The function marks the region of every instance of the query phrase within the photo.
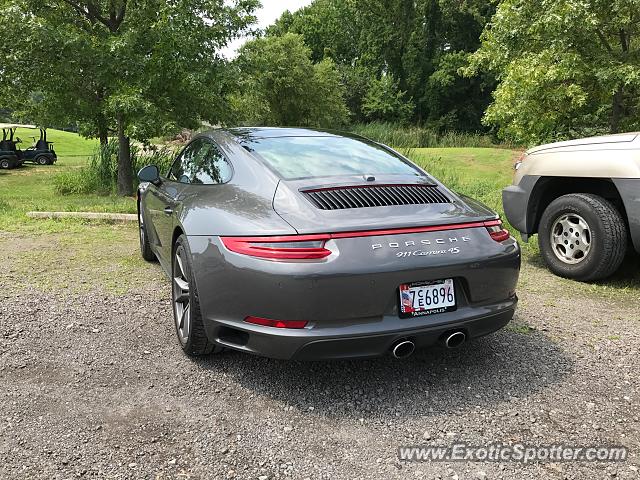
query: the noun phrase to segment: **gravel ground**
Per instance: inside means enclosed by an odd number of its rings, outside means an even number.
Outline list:
[[[135,229],[120,226],[115,241],[91,244],[92,259],[81,246],[58,235],[0,236],[5,249],[0,256],[0,442],[0,478],[94,478],[391,479],[544,478],[557,479],[638,478],[640,442],[640,355],[640,295],[633,289],[622,293],[571,287],[531,262],[525,262],[520,293],[522,302],[512,327],[451,352],[437,348],[400,361],[390,358],[353,362],[311,363],[281,362],[230,352],[195,361],[185,357],[177,346],[169,304],[169,285],[157,266],[138,263]],[[631,457],[624,463],[549,463],[526,465],[511,463],[405,463],[395,458],[398,446],[424,444],[447,445],[455,441],[478,445],[496,442],[522,442],[530,444],[627,445]],[[119,289],[128,270],[139,272],[134,283]],[[105,269],[105,260],[125,256],[125,261]]]

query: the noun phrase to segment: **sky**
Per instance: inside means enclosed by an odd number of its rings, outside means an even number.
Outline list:
[[[262,29],[268,26],[281,16],[281,14],[287,10],[293,12],[312,3],[312,0],[262,0],[262,7],[257,11],[256,15],[258,19],[258,27]],[[248,40],[244,37],[231,42],[229,46],[222,51],[223,55],[228,58],[233,58],[238,48]]]

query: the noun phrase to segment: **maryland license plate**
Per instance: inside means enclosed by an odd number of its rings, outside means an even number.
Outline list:
[[[438,314],[450,311],[456,310],[456,302],[453,278],[438,281],[420,282],[400,285],[399,289],[400,299],[400,317],[403,318]]]

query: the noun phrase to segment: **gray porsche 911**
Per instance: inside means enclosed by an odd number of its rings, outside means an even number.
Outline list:
[[[516,287],[520,266],[520,249],[495,213],[473,199],[455,193],[391,148],[357,136],[305,129],[247,128],[212,131],[198,135],[180,154],[164,176],[153,164],[139,171],[138,209],[141,252],[146,261],[158,260],[172,281],[172,301],[177,337],[187,355],[209,354],[227,348],[282,359],[329,359],[371,357],[390,353],[399,359],[411,355],[415,349],[440,342],[450,349],[504,327],[512,318],[517,304]]]

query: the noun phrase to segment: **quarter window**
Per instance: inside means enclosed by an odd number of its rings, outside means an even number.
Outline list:
[[[202,146],[202,140],[196,140],[187,146],[176,160],[173,165],[170,172],[169,179],[183,183],[190,183],[191,180],[189,174],[189,166],[191,162],[191,159]]]
[[[226,183],[230,180],[232,172],[231,166],[215,144],[206,140],[200,139],[196,140],[185,149],[181,157],[177,160],[172,169],[171,174],[174,180],[184,183],[207,185]]]
[[[209,141],[204,141],[201,149],[192,157],[190,167],[191,179],[191,183],[196,184],[217,184],[226,183],[231,177],[231,167],[216,145]]]

